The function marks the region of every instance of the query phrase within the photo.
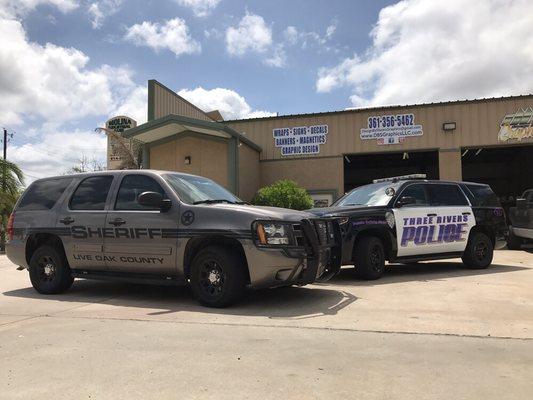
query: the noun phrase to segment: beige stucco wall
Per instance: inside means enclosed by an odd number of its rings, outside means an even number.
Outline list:
[[[459,181],[462,180],[461,152],[461,149],[447,149],[439,151],[439,178],[442,180],[455,180]]]
[[[184,136],[165,143],[150,147],[150,168],[155,169],[171,170],[203,176],[212,179],[223,186],[229,189],[228,168],[228,141],[216,140],[192,136]],[[191,164],[185,165],[185,156],[191,156]]]
[[[261,186],[261,178],[259,158],[259,153],[244,143],[240,143],[239,148],[239,161],[238,168],[239,185],[238,196],[246,201],[250,201]]]
[[[292,159],[272,161],[265,161],[261,162],[261,186],[268,185],[280,179],[290,179],[295,181],[301,186],[308,190],[328,190],[332,189],[337,190],[338,197],[344,193],[343,182],[343,157],[331,157],[325,158]]]
[[[328,124],[327,142],[321,146],[319,156],[337,156],[344,154],[431,149],[447,149],[474,146],[489,146],[507,144],[497,141],[500,123],[504,116],[515,112],[523,108],[533,107],[533,95],[527,96],[479,101],[447,103],[440,104],[360,110],[351,110],[343,112],[304,115],[300,116],[278,117],[226,122],[233,128],[242,133],[262,147],[261,160],[296,158],[281,156],[280,149],[274,146],[273,129],[280,128]],[[421,124],[423,128],[423,136],[406,138],[403,144],[379,146],[375,139],[365,140],[360,139],[360,130],[367,127],[369,116],[408,114],[414,114],[416,124]],[[457,130],[446,134],[442,129],[442,123],[454,121],[457,125]],[[523,143],[533,143],[533,138],[522,140]]]

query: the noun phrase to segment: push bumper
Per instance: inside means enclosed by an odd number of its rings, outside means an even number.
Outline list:
[[[251,286],[255,288],[274,287],[294,285],[305,285],[310,283],[327,281],[339,272],[341,265],[341,253],[340,230],[335,219],[307,219],[299,222],[301,229],[301,245],[275,248],[261,248],[253,245],[245,249],[249,266]],[[321,231],[326,225],[326,232]]]

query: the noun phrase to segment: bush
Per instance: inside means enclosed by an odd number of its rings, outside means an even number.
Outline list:
[[[255,205],[279,207],[300,210],[304,210],[313,207],[313,201],[310,195],[306,191],[305,189],[298,187],[295,181],[287,180],[280,180],[269,186],[264,187],[259,190],[252,202]]]

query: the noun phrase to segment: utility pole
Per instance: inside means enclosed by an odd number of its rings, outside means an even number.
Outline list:
[[[3,130],[3,156],[4,160],[6,160],[7,154],[7,130],[5,127]]]

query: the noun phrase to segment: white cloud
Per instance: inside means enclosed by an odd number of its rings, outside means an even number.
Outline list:
[[[219,4],[221,0],[176,0],[178,4],[185,7],[190,8],[193,12],[195,16],[200,17],[205,17]]]
[[[266,52],[272,44],[272,29],[267,25],[262,17],[258,15],[247,13],[241,20],[237,27],[228,27],[226,31],[226,48],[229,54],[236,56],[241,56],[250,51],[261,53]]]
[[[93,29],[99,29],[102,25],[105,18],[118,12],[122,6],[124,0],[100,0],[91,2],[88,8],[88,13],[92,16],[91,21]]]
[[[296,44],[299,38],[299,33],[296,27],[292,26],[288,26],[283,33],[284,37],[288,44],[292,45]]]
[[[265,64],[272,67],[283,68],[287,66],[287,56],[283,45],[276,45],[272,54],[272,55],[264,60]]]
[[[143,123],[147,121],[147,98],[148,96],[146,87],[142,86],[138,86],[129,93],[122,101],[110,114],[114,116],[119,115],[126,115],[136,120],[138,124]]]
[[[238,119],[271,116],[276,114],[271,112],[260,110],[253,110],[243,97],[236,92],[232,90],[224,88],[218,88],[207,90],[201,87],[193,89],[181,89],[178,94],[205,111],[219,110],[225,119]]]
[[[0,37],[5,38],[0,49],[0,68],[3,72],[0,76],[0,118],[4,124],[19,124],[32,118],[39,117],[49,122],[59,123],[79,119],[92,115],[103,115],[116,106],[117,100],[127,95],[129,91],[134,90],[136,86],[131,79],[131,71],[124,67],[113,67],[106,65],[92,69],[87,67],[90,58],[75,48],[65,48],[48,43],[43,46],[28,40],[20,21],[0,19]]]
[[[39,178],[62,174],[75,165],[82,156],[86,156],[90,159],[95,158],[105,164],[106,146],[107,141],[105,135],[87,131],[59,132],[48,132],[39,137],[35,142],[23,144],[11,144],[8,153],[9,160],[18,164],[26,175],[27,183]]]
[[[162,24],[145,21],[140,24],[136,24],[128,28],[126,33],[125,38],[138,46],[146,46],[151,48],[157,52],[163,49],[167,49],[173,52],[177,56],[184,54],[200,53],[201,49],[200,43],[195,40],[190,36],[188,27],[183,19],[179,18],[175,18],[166,21]]]
[[[94,154],[102,160],[105,156],[105,138],[88,130],[70,129],[66,126],[85,124],[92,118],[104,120],[116,112],[131,115],[142,123],[145,119],[146,107],[142,113],[142,92],[147,90],[137,85],[132,79],[133,72],[127,67],[114,67],[106,64],[89,68],[89,57],[75,48],[66,48],[48,43],[44,45],[29,41],[21,23],[17,20],[0,18],[0,36],[3,40],[0,49],[0,95],[0,121],[10,131],[18,131],[9,147],[8,158],[20,164],[24,171],[33,177],[39,177],[62,173],[76,163],[78,158],[84,154],[91,158]],[[31,143],[23,144],[28,139]]]
[[[48,5],[57,7],[61,12],[66,13],[78,8],[78,1],[74,0],[0,0],[0,18],[14,18],[26,15],[29,12],[34,10],[41,5]]]
[[[372,32],[373,43],[364,56],[355,55],[330,68],[323,68],[319,71],[316,86],[318,92],[327,92],[339,87],[352,87],[351,101],[354,106],[398,104],[496,96],[533,92],[533,3],[529,0],[451,0],[444,2],[425,0],[405,0],[381,10],[377,23]]]

